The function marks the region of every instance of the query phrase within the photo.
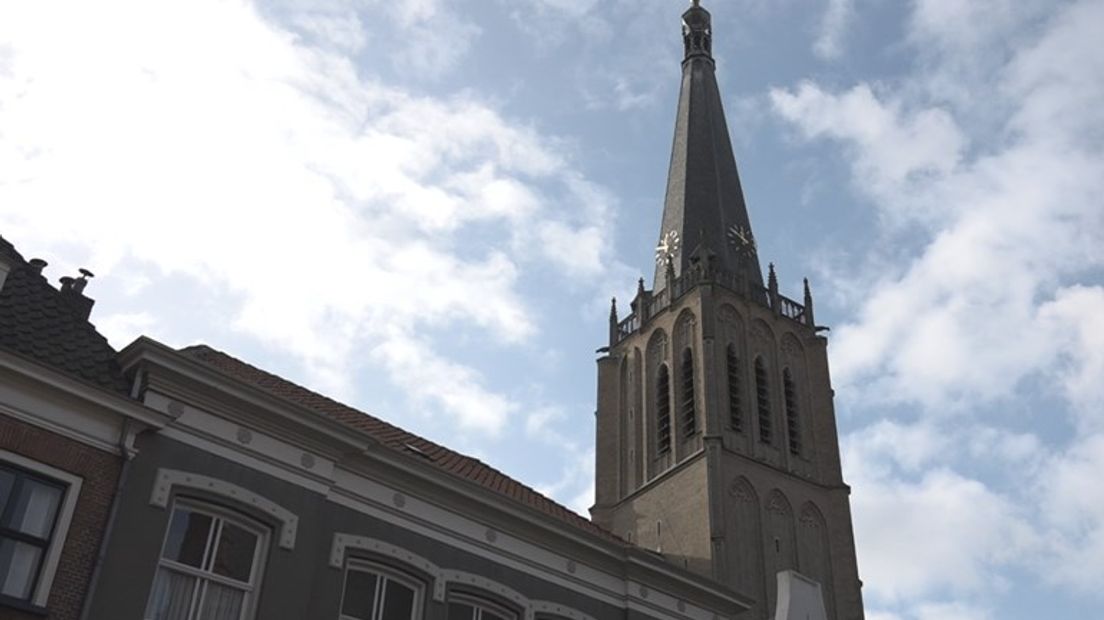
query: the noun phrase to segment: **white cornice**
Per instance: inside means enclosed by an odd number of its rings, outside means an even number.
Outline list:
[[[348,426],[327,418],[310,409],[274,395],[264,390],[232,377],[143,335],[119,352],[117,360],[125,370],[142,367],[149,371],[151,366],[159,367],[203,385],[223,399],[228,395],[271,413],[277,414],[287,422],[307,427],[326,436],[329,440],[341,444],[337,451],[344,453],[351,450],[362,451],[377,443],[374,439],[360,433],[353,433]]]
[[[17,355],[0,350],[0,369],[7,369],[47,386],[85,401],[156,428],[163,427],[171,418],[159,412],[150,409],[137,402],[100,387],[77,380],[59,371],[47,367]]]
[[[164,427],[170,420],[169,416],[146,407],[121,395],[73,378],[61,372],[8,352],[0,351],[0,397],[0,414],[7,416],[107,452],[118,453],[128,457],[133,456],[133,442],[136,435],[144,429]]]

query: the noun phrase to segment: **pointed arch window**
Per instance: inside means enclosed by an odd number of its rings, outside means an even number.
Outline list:
[[[670,379],[667,365],[663,364],[659,367],[657,379],[656,402],[656,446],[657,454],[665,454],[670,451],[671,444],[670,393]]]
[[[671,450],[671,377],[667,369],[667,364],[661,364],[659,368],[659,375],[656,379],[656,454],[664,455]]]
[[[783,372],[783,388],[789,450],[792,455],[799,455],[803,452],[800,435],[799,416],[796,390],[791,371],[787,367]]]
[[[755,371],[756,395],[760,442],[772,444],[772,424],[768,377],[765,363],[762,357],[757,357],[755,361]]]
[[[683,352],[681,363],[681,374],[680,409],[683,427],[683,437],[688,438],[696,433],[696,421],[693,356],[691,350],[688,346]]]
[[[734,344],[729,344],[726,350],[726,361],[728,396],[729,414],[729,427],[736,432],[743,432],[743,415],[741,401],[741,389],[739,359]]]

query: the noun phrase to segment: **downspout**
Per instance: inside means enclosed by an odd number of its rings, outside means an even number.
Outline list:
[[[104,530],[78,620],[87,620],[91,610],[91,603],[97,588],[99,578],[114,527],[121,495],[127,481],[132,460],[137,454],[137,450],[132,447],[139,434],[155,429],[148,427],[141,429],[134,433],[133,441],[129,441],[132,420],[125,417],[117,444],[119,452],[124,459],[115,489]],[[144,391],[146,372],[141,367],[136,373],[130,395],[132,399],[139,401]]]

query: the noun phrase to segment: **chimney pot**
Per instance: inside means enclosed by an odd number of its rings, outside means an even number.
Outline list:
[[[33,258],[28,261],[28,265],[35,274],[41,275],[44,268],[48,265],[47,261],[40,258]]]

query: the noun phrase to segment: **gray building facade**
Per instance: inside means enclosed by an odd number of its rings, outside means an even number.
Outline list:
[[[136,383],[138,400],[173,420],[163,428],[140,434],[116,508],[107,549],[91,599],[88,618],[212,619],[387,618],[558,618],[573,619],[734,617],[751,604],[742,595],[623,541],[489,467],[203,346],[178,351],[142,338],[120,353],[121,366]]]

